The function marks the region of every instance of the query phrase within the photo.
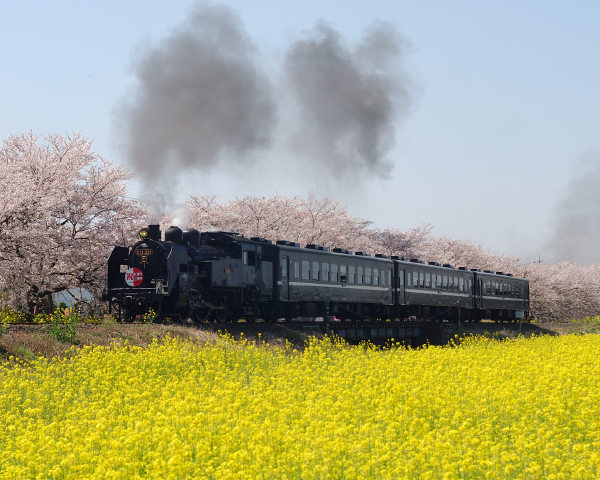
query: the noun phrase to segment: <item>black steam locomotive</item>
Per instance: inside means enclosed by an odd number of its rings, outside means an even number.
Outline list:
[[[152,309],[161,317],[195,322],[263,319],[267,321],[304,317],[330,319],[426,319],[475,321],[489,319],[502,321],[527,318],[529,307],[529,281],[501,272],[482,271],[378,254],[373,257],[366,253],[336,248],[330,251],[325,247],[310,244],[303,248],[297,243],[279,240],[275,243],[259,237],[248,238],[232,232],[201,232],[171,227],[166,230],[163,241],[158,224],[140,231],[140,240],[131,248],[120,246],[115,247],[108,261],[108,281],[104,299],[127,321]]]

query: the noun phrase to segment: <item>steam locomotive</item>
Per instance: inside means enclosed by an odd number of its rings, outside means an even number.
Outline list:
[[[193,229],[185,230],[172,226],[166,230],[163,241],[159,225],[151,225],[139,232],[140,239],[133,247],[115,246],[108,261],[108,275],[104,298],[123,320],[131,320],[151,309],[159,316],[184,321],[234,321],[238,319],[271,321],[304,317],[328,320],[347,319],[355,320],[376,319],[426,319],[476,321],[487,319],[501,321],[527,318],[529,310],[529,281],[502,272],[482,271],[414,259],[379,254],[372,256],[364,252],[352,252],[339,248],[332,249],[313,244],[302,247],[297,243],[279,240],[275,243],[260,237],[247,238],[234,232],[200,232]]]

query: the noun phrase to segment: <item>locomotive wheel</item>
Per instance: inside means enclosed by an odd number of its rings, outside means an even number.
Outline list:
[[[229,317],[228,305],[226,299],[221,299],[216,305],[217,307],[209,312],[208,317],[209,321],[219,323],[223,323],[227,321]]]

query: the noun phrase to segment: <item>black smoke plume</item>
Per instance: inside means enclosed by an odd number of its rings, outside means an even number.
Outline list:
[[[407,112],[410,102],[408,82],[399,65],[408,46],[393,26],[382,23],[375,24],[365,32],[361,41],[353,47],[346,44],[340,34],[324,23],[319,23],[313,33],[292,45],[286,55],[285,74],[296,105],[296,120],[293,145],[296,149],[304,154],[306,160],[336,172],[338,178],[360,178],[366,175],[386,176],[391,167],[387,155],[395,144],[395,131],[401,119]]]
[[[226,173],[260,153],[272,159],[284,158],[295,167],[307,165],[337,173],[329,176],[335,181],[386,175],[391,165],[387,156],[395,144],[395,131],[410,105],[409,84],[400,65],[408,45],[391,25],[379,23],[368,29],[356,45],[348,45],[333,28],[321,22],[307,37],[292,44],[287,50],[280,80],[273,85],[261,67],[257,51],[238,18],[226,7],[197,4],[185,22],[160,44],[144,49],[136,64],[137,91],[121,110],[125,148],[129,162],[137,176],[153,191],[174,182],[190,171],[205,172],[218,168]],[[163,187],[165,199],[168,203],[173,193]],[[287,168],[278,161],[276,171],[284,172]]]
[[[228,8],[217,6],[197,5],[182,26],[158,46],[148,50],[136,64],[137,92],[123,110],[127,156],[136,173],[142,175],[148,183],[159,183],[166,178],[175,178],[187,169],[201,169],[206,171],[220,163],[246,161],[252,152],[269,145],[275,111],[268,79],[258,67],[255,48],[246,34],[240,21]]]
[[[576,172],[569,184],[565,195],[557,204],[555,211],[555,228],[547,247],[552,261],[558,261],[567,260],[577,264],[600,263],[600,188],[600,155],[596,153],[589,153],[577,165]]]

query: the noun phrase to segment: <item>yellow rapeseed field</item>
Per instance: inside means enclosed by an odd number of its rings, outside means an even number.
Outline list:
[[[14,360],[0,368],[0,479],[68,478],[129,479],[143,478],[244,479],[397,479],[401,478],[446,479],[464,478],[579,479],[600,478],[600,335],[583,336],[541,337],[508,341],[468,340],[458,347],[432,347],[422,349],[347,347],[330,340],[313,341],[305,351],[284,350],[223,338],[215,344],[202,345],[170,339],[146,349],[124,345],[102,348],[87,347],[65,359],[24,364]]]

